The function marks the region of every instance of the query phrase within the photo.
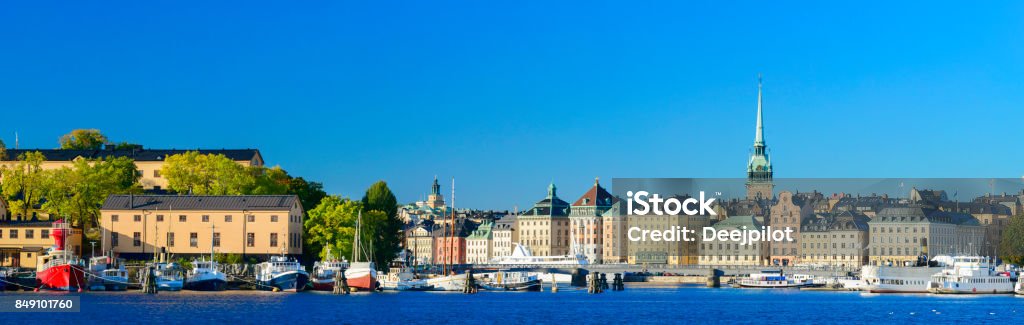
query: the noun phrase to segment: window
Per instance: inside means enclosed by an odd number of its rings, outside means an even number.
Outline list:
[[[212,243],[214,247],[220,247],[220,233],[218,232],[214,232],[213,234]]]
[[[271,215],[271,222],[278,222],[278,216],[276,215]]]
[[[247,215],[247,222],[255,222],[255,218],[254,217],[256,216],[249,214],[251,215]]]
[[[18,230],[14,229],[11,229],[9,232],[9,238],[12,239],[18,239]]]
[[[202,215],[202,222],[209,222],[209,215]]]
[[[161,177],[160,170],[154,170],[153,173],[153,177],[155,178],[159,178]]]
[[[187,216],[185,215],[179,215],[179,222],[186,222],[187,220]]]
[[[34,230],[32,229],[26,229],[25,234],[25,238],[28,239],[34,239]]]
[[[194,232],[190,233],[190,247],[198,247],[198,234]]]
[[[133,221],[136,222],[141,222],[142,218],[142,216],[140,215],[134,215],[133,217]]]
[[[111,215],[111,221],[114,222],[118,222],[118,218],[119,219],[118,215]]]
[[[166,236],[166,245],[169,247],[173,247],[174,245],[174,234],[173,232],[169,232]]]
[[[141,246],[141,232],[134,232],[133,235],[133,246],[137,246],[135,247]]]
[[[227,223],[232,222],[232,216],[230,215],[225,215],[224,218],[224,222],[226,222]]]
[[[159,222],[163,222],[164,220],[164,215],[156,215],[156,221]]]
[[[277,247],[278,241],[277,243],[278,238],[278,234],[276,233],[271,233],[270,236],[270,247]]]
[[[41,238],[44,239],[49,239],[50,237],[50,230],[48,229],[45,229],[41,230]]]
[[[246,246],[249,247],[254,247],[254,241],[255,237],[254,233],[250,233],[247,233],[246,240]]]
[[[118,242],[119,234],[115,232],[112,232],[111,235],[111,245],[114,246],[118,246]]]

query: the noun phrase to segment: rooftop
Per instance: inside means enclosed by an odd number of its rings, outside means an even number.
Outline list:
[[[289,210],[293,207],[298,206],[298,197],[294,195],[253,195],[219,196],[181,195],[110,195],[100,209],[104,210]]]

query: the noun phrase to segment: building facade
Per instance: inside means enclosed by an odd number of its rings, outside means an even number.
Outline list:
[[[408,239],[409,245],[408,249],[413,253],[413,263],[416,265],[427,265],[434,264],[434,244],[435,240],[433,234],[433,230],[434,228],[432,223],[418,226],[413,228]]]
[[[509,256],[511,255],[515,244],[519,242],[518,233],[516,229],[517,225],[516,216],[512,215],[507,215],[495,222],[495,223],[491,231],[493,240],[493,258],[499,258]]]
[[[698,264],[713,266],[759,266],[764,264],[764,252],[766,248],[763,241],[759,241],[743,245],[739,242],[729,240],[721,241],[717,240],[706,242],[702,241],[699,245],[700,249]],[[714,231],[753,230],[761,229],[762,225],[755,216],[732,216],[713,225]]]
[[[769,218],[768,225],[777,230],[784,230],[788,228],[792,230],[792,241],[773,241],[769,242],[769,265],[777,265],[782,266],[793,265],[799,263],[800,232],[802,221],[804,217],[813,214],[813,206],[805,201],[802,197],[793,195],[790,191],[784,191],[779,193],[776,203],[769,210]]]
[[[838,214],[822,214],[805,223],[801,228],[800,252],[801,264],[840,266],[860,266],[868,263],[868,255],[867,248],[869,240],[868,229],[869,218],[865,215],[849,211],[845,211]]]
[[[487,263],[494,257],[493,250],[493,234],[492,229],[494,224],[488,221],[483,223],[466,238],[467,253],[466,262],[472,264],[483,264]]]
[[[919,207],[890,207],[880,211],[878,215],[868,222],[870,228],[869,263],[873,265],[914,265],[938,255],[980,255],[985,238],[985,230],[972,215],[962,213],[942,211]]]
[[[46,221],[26,222],[0,222],[0,266],[19,268],[35,268],[39,256],[45,254],[46,249],[56,245],[51,235],[54,223]],[[83,238],[81,229],[72,229],[66,240],[66,247],[77,256],[82,256],[83,252],[82,245]]]
[[[628,219],[621,213],[622,205],[622,201],[616,201],[609,210],[605,211],[602,215],[603,236],[602,262],[607,264],[628,262],[628,258],[629,254],[628,249],[629,241],[627,237],[628,225]]]
[[[569,216],[570,205],[566,202],[557,197],[556,188],[553,183],[548,186],[547,196],[538,202],[530,209],[517,216],[520,244],[527,246],[534,255],[543,256],[561,256],[570,254],[570,223]]]
[[[181,256],[209,255],[212,248],[217,254],[234,254],[261,259],[280,254],[297,255],[302,253],[304,212],[297,197],[292,195],[212,196],[159,195],[110,195],[101,207],[100,227],[102,232],[101,246],[104,251],[111,250],[116,254],[133,259],[149,259],[156,253],[165,253]]]
[[[612,195],[599,184],[599,180],[595,179],[594,185],[576,201],[572,205],[569,216],[571,237],[572,253],[581,253],[585,255],[590,263],[597,264],[602,263],[603,253],[603,237],[604,231],[602,214],[609,210],[616,200]]]

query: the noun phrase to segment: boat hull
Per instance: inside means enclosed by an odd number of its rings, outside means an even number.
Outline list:
[[[227,286],[227,281],[224,279],[214,278],[216,279],[206,279],[191,281],[187,281],[184,285],[184,289],[188,290],[197,291],[222,291],[226,290]]]
[[[257,286],[260,290],[275,291],[273,290],[288,292],[299,292],[304,290],[308,284],[309,280],[309,276],[307,273],[298,271],[290,271],[274,275],[274,276],[266,280],[259,280]]]
[[[518,283],[514,283],[494,284],[488,283],[480,284],[480,287],[486,290],[493,291],[541,291],[541,280],[533,280],[528,282]]]
[[[42,287],[49,290],[74,291],[81,289],[87,285],[85,278],[85,271],[83,267],[79,265],[69,264],[63,264],[50,267],[44,270],[37,272],[36,277]]]
[[[98,276],[89,283],[89,291],[123,291],[127,290],[128,279],[123,277],[106,277]]]
[[[369,269],[351,267],[345,271],[346,283],[351,288],[353,288],[359,291],[373,291],[377,289],[379,284],[376,277],[376,271]]]
[[[333,291],[335,286],[335,282],[333,278],[311,278],[312,289],[318,291]]]
[[[158,279],[156,282],[158,291],[180,291],[183,286],[183,280],[166,280]]]

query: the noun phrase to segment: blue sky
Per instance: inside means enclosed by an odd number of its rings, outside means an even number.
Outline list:
[[[600,176],[609,186],[613,177],[742,177],[754,134],[757,73],[764,73],[766,136],[778,177],[1020,177],[1024,172],[1021,132],[1024,115],[1024,3],[995,1],[965,5],[943,2],[879,3],[651,2],[425,2],[206,3],[111,1],[101,7],[79,2],[5,4],[0,15],[0,105],[4,118],[0,136],[12,148],[16,131],[22,147],[55,148],[59,136],[74,128],[99,128],[115,140],[137,142],[152,148],[259,148],[269,163],[324,184],[329,192],[357,198],[372,181],[385,179],[403,202],[416,200],[426,193],[435,174],[447,185],[455,176],[459,207],[523,209],[544,196],[548,182],[555,181],[564,200],[575,200]]]

